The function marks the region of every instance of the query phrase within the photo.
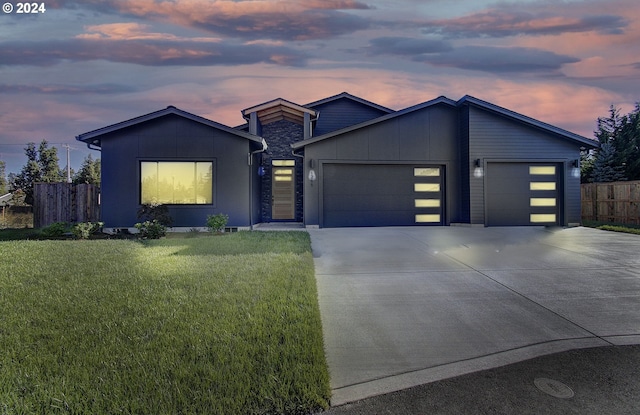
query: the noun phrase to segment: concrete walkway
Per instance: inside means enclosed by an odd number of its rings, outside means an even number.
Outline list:
[[[551,230],[543,228],[412,227],[408,228],[361,228],[309,230],[312,240],[327,357],[331,373],[332,405],[338,405],[397,390],[566,350],[599,346],[640,344],[640,237],[585,228]]]

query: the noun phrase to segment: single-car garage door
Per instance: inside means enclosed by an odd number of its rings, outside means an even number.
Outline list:
[[[376,226],[440,225],[444,224],[443,182],[444,170],[442,166],[370,164],[323,164],[322,212],[321,225],[325,227]]]
[[[554,163],[515,163],[489,162],[487,166],[486,183],[487,226],[494,226],[556,225],[560,223],[561,201],[561,180],[562,164]]]

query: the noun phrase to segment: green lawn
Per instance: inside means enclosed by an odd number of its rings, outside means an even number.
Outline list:
[[[144,243],[127,240],[58,241],[2,241],[0,247],[0,414],[220,414],[307,413],[327,406],[330,392],[309,238],[305,232],[243,232],[223,236],[168,238]]]

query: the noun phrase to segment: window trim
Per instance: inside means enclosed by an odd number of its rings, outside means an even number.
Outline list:
[[[211,203],[163,203],[163,205],[169,206],[177,208],[183,207],[187,207],[191,208],[196,207],[200,207],[215,208],[217,199],[216,195],[218,186],[217,185],[217,158],[200,158],[178,159],[152,158],[139,158],[137,161],[137,174],[138,188],[137,203],[142,206],[142,163],[146,162],[163,163],[212,163],[212,178]]]

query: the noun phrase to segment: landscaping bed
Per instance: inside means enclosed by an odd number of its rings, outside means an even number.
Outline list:
[[[183,414],[200,413],[251,414],[274,413],[303,414],[327,407],[330,392],[309,238],[305,232],[242,232],[222,236],[171,238],[144,241],[122,240],[0,241],[0,414],[42,413]]]

